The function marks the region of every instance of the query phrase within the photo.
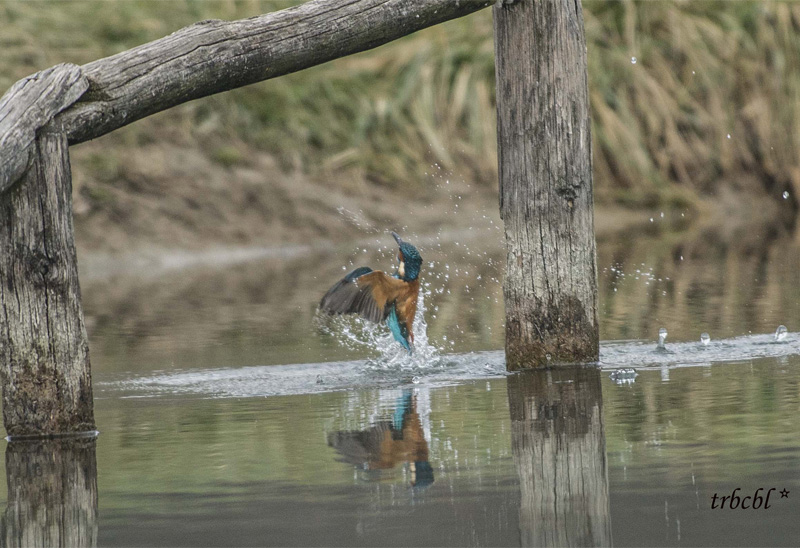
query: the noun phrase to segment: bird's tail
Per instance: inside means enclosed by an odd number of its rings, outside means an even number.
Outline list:
[[[408,335],[407,328],[398,321],[396,310],[395,306],[392,306],[386,319],[386,323],[395,339],[411,354],[412,353],[412,349],[408,340]]]

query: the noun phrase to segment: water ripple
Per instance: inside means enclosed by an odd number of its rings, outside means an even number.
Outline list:
[[[169,372],[98,384],[99,391],[122,392],[121,397],[149,397],[187,395],[215,398],[260,397],[317,393],[420,384],[432,387],[507,375],[503,351],[473,353],[436,355],[427,362],[417,357],[406,356],[406,362],[397,358],[386,361],[366,360],[284,365]],[[660,350],[653,342],[635,341],[615,341],[602,344],[599,365],[602,369],[630,368],[635,369],[705,366],[718,363],[739,362],[762,358],[782,358],[800,354],[800,334],[789,334],[783,341],[775,342],[772,335],[752,335],[714,341],[705,346],[700,341],[673,343]]]
[[[602,343],[599,365],[604,369],[624,367],[640,368],[655,367],[701,366],[715,363],[738,362],[761,358],[777,358],[800,354],[800,334],[790,334],[778,343],[771,334],[760,334],[710,341],[707,345],[700,342],[683,342],[668,344],[662,349],[653,342],[637,341],[615,341]]]
[[[368,388],[395,387],[405,385],[424,384],[428,386],[442,386],[470,379],[503,376],[507,374],[502,352],[481,352],[439,357],[427,366],[416,362],[412,365],[379,365],[372,360],[368,360],[219,369],[196,371],[177,371],[97,384],[100,391],[122,391],[122,397],[184,395],[196,395],[208,397],[259,397],[318,393]]]

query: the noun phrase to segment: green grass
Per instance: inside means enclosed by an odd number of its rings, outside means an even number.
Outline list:
[[[637,207],[686,207],[702,196],[719,194],[724,185],[738,192],[767,192],[779,201],[784,190],[800,196],[800,5],[776,2],[624,2],[584,1],[588,45],[597,201]],[[344,172],[390,188],[431,186],[433,165],[490,188],[496,181],[494,74],[491,10],[485,10],[373,50],[284,77],[185,105],[125,130],[132,143],[156,141],[165,126],[224,164],[237,163],[226,143],[233,142],[274,154],[286,169],[299,169],[318,177]],[[237,19],[282,8],[297,2],[226,0],[190,1],[78,1],[11,2],[0,5],[0,89],[32,72],[62,61],[83,63],[156,39],[191,23],[208,18]]]

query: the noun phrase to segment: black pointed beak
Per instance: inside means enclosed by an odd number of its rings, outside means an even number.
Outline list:
[[[398,245],[402,244],[402,241],[398,234],[394,232],[391,232],[391,234],[394,238],[396,241]]]

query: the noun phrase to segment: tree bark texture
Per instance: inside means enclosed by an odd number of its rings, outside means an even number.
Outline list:
[[[58,128],[49,126],[39,131],[34,144],[33,163],[21,180],[0,196],[0,378],[2,382],[3,419],[7,433],[11,438],[88,431],[94,430],[92,388],[87,338],[82,312],[76,254],[73,237],[71,176],[66,135]]]
[[[144,117],[187,101],[297,71],[334,59],[373,48],[427,27],[474,12],[491,5],[489,0],[314,0],[291,8],[239,21],[208,20],[182,29],[166,37],[101,60],[90,63],[82,67],[90,83],[89,91],[71,108],[62,115],[71,145],[89,140]]]
[[[506,353],[508,370],[598,360],[599,349],[596,261],[593,216],[591,145],[586,47],[580,0],[524,0],[513,3],[498,3],[494,9],[496,59],[500,208],[505,227],[507,250],[507,268],[504,289],[506,316]]]
[[[593,368],[567,367],[548,370],[534,370],[511,376],[508,380],[508,393],[511,419],[512,451],[520,482],[520,537],[522,546],[611,546],[612,542],[600,372]]]
[[[28,77],[16,83],[0,99],[0,187],[0,194],[22,176],[32,162],[36,132],[51,121],[54,116],[76,101],[88,87],[88,82],[79,66],[68,64],[61,64]]]
[[[96,546],[98,533],[97,518],[98,501],[97,484],[97,472],[94,439],[60,439],[8,443],[6,451],[6,473],[8,493],[7,509],[3,517],[3,545],[8,548],[51,547],[63,546],[68,547]]]

